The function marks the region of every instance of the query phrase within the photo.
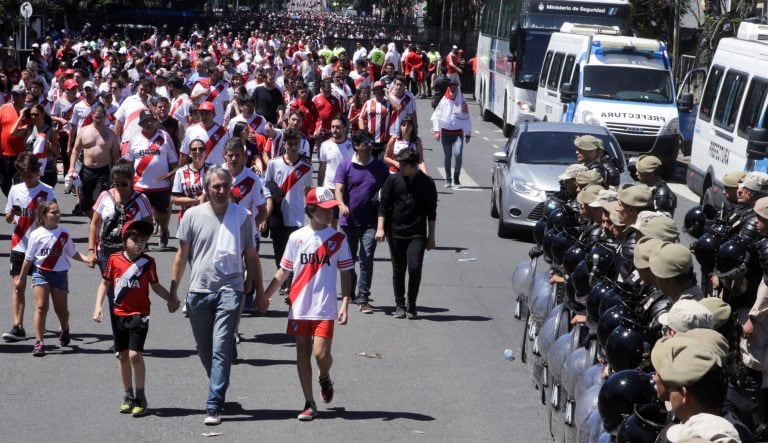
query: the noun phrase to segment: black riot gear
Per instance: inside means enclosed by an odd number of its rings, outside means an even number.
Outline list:
[[[662,179],[654,185],[652,193],[652,199],[654,208],[656,211],[668,213],[672,217],[674,214],[677,204],[677,200],[676,195]]]
[[[564,271],[568,274],[573,273],[578,263],[585,259],[587,253],[587,249],[582,243],[578,242],[570,247],[565,253],[563,257],[563,265]]]
[[[662,429],[664,429],[668,414],[655,403],[645,404],[635,405],[633,414],[626,419],[617,433],[616,443],[654,443]]]
[[[581,260],[569,277],[569,282],[578,294],[587,294],[591,291],[590,278],[590,272],[587,264],[585,260]]]
[[[716,258],[716,273],[719,278],[732,278],[738,276],[742,276],[748,271],[748,263],[750,259],[750,243],[745,239],[737,235],[721,245],[718,250]]]
[[[587,255],[587,262],[593,275],[602,276],[609,278],[615,278],[616,274],[616,268],[615,264],[616,258],[616,250],[607,244],[602,242],[594,245],[593,247]]]
[[[701,266],[703,272],[707,273],[713,271],[715,268],[716,255],[721,245],[725,240],[723,236],[713,232],[707,232],[697,239],[691,246],[693,254]]]
[[[698,238],[702,236],[707,230],[712,221],[714,220],[717,215],[717,210],[712,206],[708,204],[703,205],[699,205],[692,208],[687,212],[684,218],[684,230],[693,237]]]
[[[634,251],[636,244],[636,232],[632,229],[621,242],[619,251],[620,253],[619,273],[624,281],[630,281],[631,276],[635,269],[634,262]]]
[[[587,321],[596,325],[600,317],[600,302],[607,292],[611,289],[611,285],[604,281],[600,280],[591,287],[587,301]]]
[[[542,218],[542,219],[538,220],[534,226],[533,232],[533,236],[535,241],[538,246],[542,246],[543,241],[547,223],[546,219]]]
[[[609,432],[615,431],[621,424],[625,417],[633,413],[635,405],[652,403],[657,396],[649,375],[637,370],[629,369],[618,372],[610,376],[601,387],[598,399],[598,409],[602,417],[605,429]]]
[[[570,247],[574,245],[575,241],[573,238],[564,231],[560,231],[557,235],[552,238],[551,251],[554,265],[561,265],[566,252]]]
[[[609,335],[605,344],[605,352],[606,358],[611,368],[615,371],[638,368],[643,360],[648,355],[655,341],[655,339],[644,327],[630,319],[622,319],[619,326],[615,328]]]

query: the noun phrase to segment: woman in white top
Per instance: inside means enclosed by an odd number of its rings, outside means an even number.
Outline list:
[[[420,158],[418,168],[425,174],[427,174],[427,169],[424,161],[423,150],[423,146],[421,140],[410,116],[406,116],[401,120],[398,132],[398,136],[390,138],[386,147],[383,160],[390,167],[390,173],[397,173],[399,170],[399,165],[396,159],[397,154],[405,149],[410,149],[418,153]]]

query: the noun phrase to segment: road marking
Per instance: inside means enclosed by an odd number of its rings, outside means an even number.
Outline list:
[[[501,150],[502,149],[499,145],[495,144],[490,145],[497,150]]]
[[[488,137],[484,136],[482,137],[485,141],[489,141],[490,143],[490,139]]]
[[[461,191],[473,191],[477,192],[484,190],[480,189],[480,185],[469,176],[466,171],[462,170],[460,179],[462,187]],[[445,180],[446,176],[444,167],[436,167],[435,169],[437,170],[439,175]]]
[[[674,192],[680,197],[688,200],[697,204],[699,203],[700,199],[695,193],[688,188],[686,184],[673,183],[669,183],[670,188]]]

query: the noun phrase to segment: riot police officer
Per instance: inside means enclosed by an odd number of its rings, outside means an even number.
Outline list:
[[[613,159],[605,153],[605,149],[602,141],[596,137],[591,135],[582,135],[574,139],[574,144],[576,147],[576,154],[577,160],[585,165],[588,169],[597,171],[603,179],[603,185],[605,188],[612,187],[618,187],[620,180],[620,171],[616,166]]]
[[[650,187],[652,192],[652,199],[654,210],[665,213],[672,217],[676,208],[677,200],[675,193],[669,187],[666,182],[662,180],[659,172],[662,164],[658,157],[651,155],[640,156],[636,164],[637,177],[638,181]]]
[[[650,209],[652,195],[650,188],[643,184],[634,184],[622,188],[618,194],[618,203],[616,207],[616,211],[619,216],[620,223],[628,227],[636,222],[640,212]],[[631,281],[631,276],[634,270],[633,256],[636,239],[636,232],[633,230],[626,230],[625,234],[622,238],[619,250],[620,255],[619,273],[624,281]]]
[[[725,174],[722,179],[723,188],[722,193],[727,203],[729,209],[736,206],[738,202],[737,193],[739,185],[747,173],[743,171],[732,171]]]
[[[693,258],[688,248],[680,244],[672,243],[664,243],[651,253],[649,261],[649,267],[655,279],[656,285],[670,300],[672,304],[681,299],[701,300],[704,295],[702,289],[696,285],[693,267]]]

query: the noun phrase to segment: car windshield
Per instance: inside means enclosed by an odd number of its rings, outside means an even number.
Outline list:
[[[670,72],[666,70],[610,66],[586,66],[583,71],[583,97],[599,98],[612,100],[667,104],[673,103],[674,97]]]
[[[515,164],[557,164],[568,165],[576,162],[576,149],[573,140],[582,133],[543,131],[541,132],[526,132],[521,134],[517,142],[515,157]],[[602,140],[607,152],[615,159],[619,151],[608,135],[592,134]],[[620,162],[623,170],[623,158]]]

